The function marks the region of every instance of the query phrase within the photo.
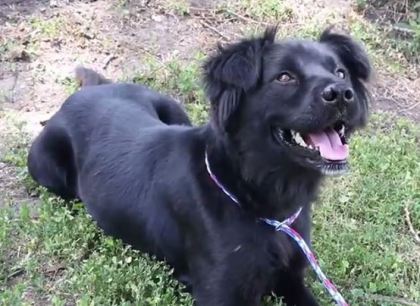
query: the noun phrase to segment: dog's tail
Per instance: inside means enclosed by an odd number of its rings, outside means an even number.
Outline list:
[[[86,68],[82,66],[78,66],[75,70],[76,79],[79,83],[81,87],[106,84],[112,83],[112,81],[106,78],[100,74],[90,69]]]

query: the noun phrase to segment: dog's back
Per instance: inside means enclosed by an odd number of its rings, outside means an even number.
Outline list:
[[[35,140],[31,147],[28,159],[28,166],[31,176],[41,185],[66,199],[80,197],[77,186],[78,174],[81,162],[86,156],[85,152],[90,146],[95,145],[95,135],[99,133],[103,137],[108,137],[112,131],[118,131],[127,136],[145,127],[159,125],[191,125],[187,115],[180,105],[170,98],[159,94],[141,85],[114,83],[100,74],[90,69],[78,66],[76,70],[76,77],[82,88],[67,99],[61,108],[46,124],[45,128]],[[116,137],[113,142],[117,142],[122,137]]]

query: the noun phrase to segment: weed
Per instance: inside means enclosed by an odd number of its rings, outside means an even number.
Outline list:
[[[51,195],[43,189],[40,195],[41,205],[36,219],[31,218],[26,207],[21,207],[19,216],[12,218],[7,210],[1,210],[0,241],[2,245],[0,261],[8,263],[2,265],[1,275],[3,291],[0,298],[9,303],[18,298],[21,286],[11,286],[3,282],[17,265],[25,271],[25,280],[29,286],[38,292],[41,297],[61,302],[72,300],[82,305],[101,304],[127,304],[141,301],[142,305],[190,305],[190,297],[178,291],[183,290],[171,276],[171,272],[167,266],[123,245],[120,241],[104,236],[86,212],[83,205],[79,203],[68,205],[61,200]],[[12,232],[18,235],[21,246],[13,245],[9,237]],[[49,297],[48,288],[55,280],[54,296]],[[9,254],[19,247],[19,254],[13,254],[13,262],[17,264],[10,263]],[[62,279],[62,283],[56,280]]]
[[[418,64],[420,64],[420,3],[419,6],[419,20],[417,21],[411,20],[409,23],[409,27],[412,31],[413,32],[412,37],[411,39],[399,40],[394,40],[396,47],[397,48],[401,49],[401,50],[409,60],[411,59]]]
[[[244,0],[239,2],[238,9],[245,12],[248,15],[258,20],[272,20],[278,22],[282,22],[291,20],[293,18],[294,14],[293,8],[284,1],[274,0]]]
[[[382,1],[362,0],[357,0],[357,7],[358,11],[362,11],[373,12],[365,14],[369,20],[373,16],[382,15],[382,18],[375,17],[378,29],[385,38],[385,51],[397,52],[403,55],[407,61],[416,64],[420,64],[420,2],[416,1],[400,1],[386,0]],[[379,15],[377,12],[381,12]]]
[[[176,14],[182,16],[188,15],[190,11],[190,5],[188,1],[184,0],[168,0],[166,6],[167,4],[168,9],[172,11]]]
[[[364,291],[364,297],[374,294],[397,296],[404,292],[410,292],[413,300],[418,300],[420,296],[415,288],[420,285],[419,257],[409,255],[415,246],[406,226],[403,207],[408,203],[413,203],[417,212],[420,208],[419,182],[412,178],[420,176],[419,148],[415,138],[418,128],[401,120],[393,130],[380,133],[375,132],[373,128],[369,129],[369,136],[358,135],[352,139],[352,160],[353,168],[351,176],[338,178],[330,181],[319,202],[321,207],[315,210],[315,230],[314,248],[318,251],[324,267],[342,287],[350,289],[350,297],[356,303],[360,298],[353,295],[359,290]],[[373,123],[377,126],[383,126],[383,122],[389,121],[386,116],[375,116]]]
[[[366,9],[367,5],[368,5],[367,0],[356,0],[356,7],[357,11],[362,11]]]
[[[59,83],[63,85],[66,93],[68,94],[66,95],[70,95],[77,91],[78,87],[79,89],[79,85],[78,83],[74,77],[67,77],[69,76],[65,77],[60,80],[59,79]]]
[[[405,223],[403,207],[409,202],[412,216],[420,216],[420,185],[415,178],[420,176],[420,154],[416,137],[419,129],[407,121],[391,121],[384,115],[372,117],[372,125],[363,133],[352,138],[352,175],[329,180],[315,209],[314,222],[314,248],[326,273],[334,279],[352,305],[378,305],[368,297],[375,294],[405,297],[415,301],[420,301],[417,289],[420,285],[420,259],[416,254],[415,245]],[[105,236],[92,220],[81,203],[66,203],[38,187],[40,204],[35,218],[30,215],[28,207],[22,206],[18,215],[7,209],[0,209],[0,260],[2,264],[0,270],[1,290],[0,299],[7,304],[23,302],[28,288],[36,291],[39,299],[45,299],[60,305],[71,303],[82,305],[98,304],[187,305],[192,303],[190,296],[183,293],[179,284],[173,279],[167,266],[125,246],[118,240]],[[18,149],[14,148],[5,161],[21,168],[25,168],[26,144],[22,144]],[[186,105],[191,115],[201,119],[208,114],[201,104],[190,104]],[[323,304],[327,304],[329,299],[320,285],[310,274],[309,280],[317,296],[321,297]],[[17,269],[21,269],[25,272],[21,280],[15,283],[9,276]],[[270,298],[264,305],[281,305],[280,299]]]
[[[199,63],[202,57],[199,53],[195,58],[187,64],[176,58],[163,64],[152,57],[145,60],[146,68],[142,71],[135,74],[130,78],[133,82],[147,85],[156,90],[164,92],[182,102],[190,112],[193,123],[202,123],[206,121],[208,108],[205,95],[202,89],[201,82],[201,77]]]
[[[0,62],[6,61],[8,57],[8,54],[17,47],[16,43],[11,41],[1,41],[0,44]]]
[[[18,169],[20,182],[33,194],[37,194],[38,206],[25,205],[16,207],[11,199],[4,199],[5,207],[0,208],[0,305],[43,304],[64,305],[68,304],[85,305],[192,305],[191,297],[183,292],[183,287],[172,278],[172,272],[168,266],[124,245],[118,240],[105,236],[87,213],[82,203],[66,203],[35,184],[29,176],[25,165],[29,141],[18,120],[9,117],[5,122],[9,131],[2,135],[1,143],[8,147],[0,157],[0,161]],[[372,296],[396,296],[420,303],[420,265],[419,248],[414,242],[405,220],[405,206],[410,210],[412,223],[416,229],[420,229],[420,174],[419,129],[413,122],[392,119],[385,115],[374,115],[367,130],[354,136],[351,141],[352,159],[351,175],[327,180],[314,211],[314,226],[313,245],[324,271],[332,278],[352,305],[376,306],[381,305],[391,306],[396,303],[373,301]],[[401,55],[407,47],[410,53],[418,51],[418,45],[406,44],[384,36],[383,30],[351,13],[346,19],[332,13],[305,17],[299,21],[301,13],[291,10],[285,1],[262,0],[242,0],[226,7],[258,21],[269,22],[282,21],[279,35],[316,38],[324,27],[330,24],[346,24],[352,34],[366,45],[376,64],[384,69],[401,69]],[[206,122],[208,114],[208,105],[200,83],[200,55],[188,63],[178,58],[163,62],[152,56],[144,58],[145,68],[127,78],[164,92],[182,101],[193,121],[198,124]],[[34,37],[54,38],[62,32],[59,17],[51,20],[32,19],[31,24],[36,33]],[[308,280],[316,295],[325,306],[331,302],[321,286],[314,278],[313,273],[309,273]],[[178,15],[188,15],[189,9],[185,2],[173,2],[171,9]],[[58,78],[68,94],[75,90],[76,82],[67,78]],[[0,45],[0,58],[15,47],[9,43]],[[246,26],[245,32],[261,32],[262,26],[255,23]],[[281,305],[279,298],[269,297],[264,305]],[[420,38],[420,32],[414,23],[416,44]],[[119,0],[120,6],[128,6],[128,0]],[[369,2],[358,0],[359,7]]]
[[[37,31],[45,37],[51,39],[58,37],[60,35],[62,26],[63,26],[63,20],[58,17],[53,18],[48,20],[46,20],[39,18],[33,18],[30,20],[30,24],[33,29]]]

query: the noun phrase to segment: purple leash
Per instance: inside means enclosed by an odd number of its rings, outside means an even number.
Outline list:
[[[332,281],[330,281],[322,271],[314,253],[309,247],[305,241],[298,232],[291,227],[294,222],[299,216],[302,210],[302,206],[294,214],[282,222],[273,219],[261,218],[262,221],[271,226],[277,231],[282,231],[291,237],[299,246],[305,255],[312,268],[323,285],[335,301],[338,306],[349,306]],[[205,162],[208,173],[215,184],[235,203],[240,206],[238,199],[233,195],[223,186],[212,172],[209,164],[207,150],[205,153]]]

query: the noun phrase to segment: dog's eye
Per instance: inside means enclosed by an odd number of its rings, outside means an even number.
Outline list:
[[[336,70],[336,74],[339,78],[344,79],[345,77],[345,73],[344,69],[339,68],[339,69]]]
[[[296,80],[292,75],[287,72],[282,72],[276,79],[277,81],[283,84],[288,84],[297,82],[296,81]]]

